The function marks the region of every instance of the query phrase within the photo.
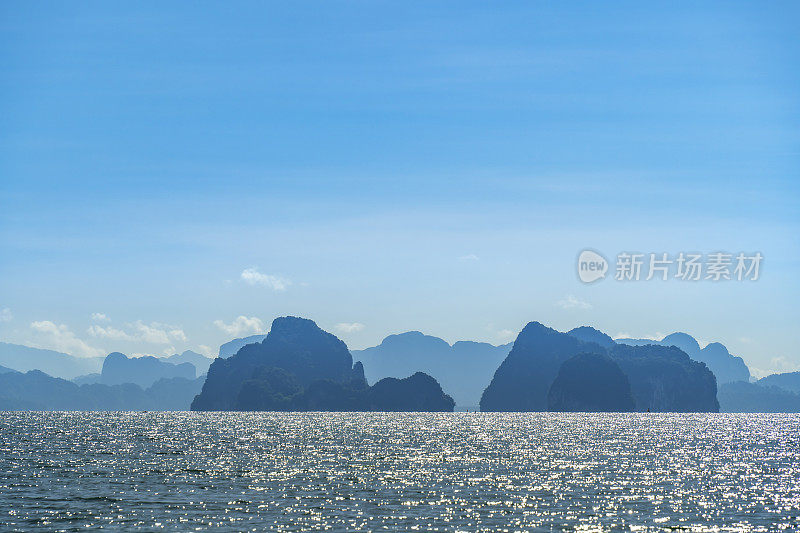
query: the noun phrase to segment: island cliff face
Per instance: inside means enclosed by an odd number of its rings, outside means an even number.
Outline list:
[[[559,412],[630,412],[636,408],[631,392],[629,380],[616,362],[606,356],[597,354],[579,354],[569,359],[562,364],[548,394],[548,410]]]
[[[369,389],[368,394],[368,411],[453,411],[455,403],[451,397],[445,394],[437,381],[432,377],[422,372],[418,372],[404,379],[390,378],[384,378]]]
[[[562,333],[532,321],[520,333],[510,354],[500,366],[481,400],[481,411],[530,411],[563,410],[608,410],[626,405],[632,410],[641,411],[699,412],[718,412],[716,379],[705,364],[691,360],[687,354],[673,346],[632,346],[610,343],[596,331],[582,330]],[[576,338],[576,333],[583,338],[595,339],[606,344],[605,348],[594,342],[584,342]],[[626,404],[624,399],[629,389],[634,405]],[[606,405],[599,391],[612,395]],[[613,365],[619,369],[628,382],[620,379]],[[605,355],[613,364],[603,359]]]
[[[562,364],[568,359],[580,353],[604,354],[605,350],[596,344],[583,342],[572,336],[562,333],[536,322],[530,322],[519,334],[510,353],[496,371],[489,385],[485,390],[480,402],[481,411],[547,411],[547,396],[551,385],[555,379]]]
[[[692,360],[705,363],[715,376],[718,384],[741,381],[749,381],[751,373],[741,357],[731,355],[725,346],[718,342],[714,342],[701,349],[696,339],[690,335],[681,332],[677,332],[666,336],[661,341],[646,339],[631,339],[627,338],[619,339],[615,343],[636,346],[652,345],[669,346],[675,346],[688,355]]]
[[[674,346],[666,346],[650,345],[638,346],[616,345],[609,353],[629,379],[637,411],[670,412],[719,412],[716,378],[704,363],[692,360],[686,353]]]
[[[404,380],[397,380],[399,385],[387,387],[380,382],[369,388],[364,377],[364,369],[361,363],[353,364],[353,359],[345,344],[335,336],[320,329],[313,321],[295,317],[282,317],[275,320],[269,333],[262,342],[244,345],[236,354],[226,359],[217,358],[212,364],[202,391],[192,403],[192,410],[267,410],[284,411],[288,410],[351,411],[385,410],[381,406],[390,405],[401,411],[437,411],[453,409],[452,401],[432,378],[426,380],[413,376]]]

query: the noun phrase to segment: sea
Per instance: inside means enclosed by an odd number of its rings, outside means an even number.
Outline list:
[[[29,412],[0,412],[0,531],[359,531],[800,531],[800,416],[792,414],[732,414],[368,413]]]

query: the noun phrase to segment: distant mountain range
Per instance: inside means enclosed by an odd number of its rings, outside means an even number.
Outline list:
[[[109,384],[126,383],[137,383],[146,387],[163,377],[185,377],[193,380],[198,375],[206,373],[211,363],[212,359],[192,351],[188,351],[163,358],[149,356],[134,358],[125,358],[132,361],[127,368],[114,378],[111,373],[101,380],[101,372],[108,357],[81,358],[54,351],[7,343],[0,343],[0,366],[23,373],[32,370],[39,370],[51,376],[75,381],[80,384],[101,383]],[[190,375],[188,367],[182,367],[183,371],[171,372],[171,368],[182,363],[191,363],[194,374]],[[127,375],[126,370],[134,370],[133,374]],[[144,377],[149,371],[150,377]]]
[[[0,365],[22,372],[26,372],[30,370],[39,370],[50,375],[70,379],[82,375],[99,372],[103,363],[104,357],[81,358],[55,351],[30,347],[21,345],[0,342]]]
[[[760,382],[752,383],[742,382],[724,383],[719,389],[718,394],[721,410],[725,412],[762,412],[793,413],[800,412],[800,394],[780,387],[759,384]]]
[[[186,362],[178,364],[169,363],[151,356],[129,358],[120,352],[115,352],[108,355],[104,361],[100,377],[99,383],[110,385],[133,383],[143,388],[147,388],[158,380],[178,377],[191,380],[196,379],[196,370],[193,364]]]
[[[213,360],[191,350],[165,357],[130,357],[115,352],[104,358],[81,358],[50,350],[0,342],[0,408],[84,409],[187,409],[196,395],[195,409],[278,410],[450,410],[449,402],[468,410],[480,404],[482,410],[621,411],[714,411],[733,412],[799,412],[800,406],[800,372],[769,375],[751,384],[748,366],[719,343],[711,343],[702,349],[691,335],[676,332],[659,340],[613,338],[586,325],[562,333],[532,321],[512,343],[500,346],[462,340],[451,345],[440,338],[414,331],[387,336],[378,346],[349,352],[343,342],[306,319],[284,317],[273,322],[274,335],[256,335],[232,340],[220,346],[220,358]]]
[[[511,349],[511,344],[496,346],[486,343],[467,341],[459,341],[451,345],[442,339],[437,337],[426,335],[418,331],[412,331],[386,337],[380,345],[362,350],[352,350],[353,358],[363,363],[367,382],[374,383],[386,377],[400,378],[418,371],[424,372],[434,377],[453,398],[459,407],[476,409],[481,395],[499,364],[507,355]]]
[[[36,369],[26,373],[16,372],[0,373],[0,411],[5,410],[188,410],[192,400],[201,389],[205,376],[191,380],[183,378],[160,379],[146,389],[131,383],[116,385],[90,384],[81,385],[59,378],[54,378]]]
[[[213,361],[213,359],[193,351],[188,350],[178,354],[174,354],[159,360],[173,364],[190,363],[194,366],[198,375],[207,373],[208,369]]]
[[[724,383],[719,389],[718,396],[722,411],[730,412],[800,412],[800,372],[791,372],[767,376],[753,383],[741,382]]]
[[[791,392],[800,393],[800,372],[790,372],[788,373],[775,374],[764,377],[757,381],[757,385],[776,387]]]
[[[259,343],[263,341],[266,337],[266,335],[254,335],[246,337],[234,339],[221,345],[219,351],[219,358],[228,358],[235,354],[243,347],[248,344]]]

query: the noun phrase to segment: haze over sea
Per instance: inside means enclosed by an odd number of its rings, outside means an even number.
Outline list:
[[[88,528],[118,530],[377,530],[387,527],[402,530],[564,530],[597,531],[614,530],[771,531],[800,529],[800,415],[731,414],[381,413],[239,413],[5,412],[0,424],[0,530],[82,531]]]

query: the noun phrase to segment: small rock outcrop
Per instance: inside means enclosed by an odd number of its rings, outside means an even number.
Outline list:
[[[365,364],[367,380],[371,383],[375,383],[386,377],[403,378],[419,371],[424,372],[434,377],[453,398],[458,406],[472,410],[477,408],[482,393],[490,381],[494,372],[511,349],[511,344],[496,346],[488,343],[467,341],[457,341],[452,345],[440,338],[423,334],[417,330],[388,336],[377,346],[352,352],[354,359],[361,361]]]
[[[440,385],[433,377],[421,372],[418,372],[404,379],[390,378],[384,378],[369,389],[368,396],[369,411],[406,411],[445,412],[453,411],[455,404],[454,400],[448,395],[444,393]]]

